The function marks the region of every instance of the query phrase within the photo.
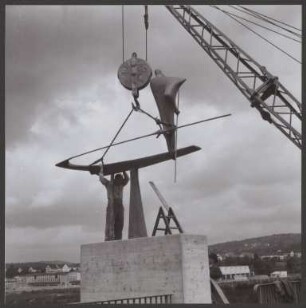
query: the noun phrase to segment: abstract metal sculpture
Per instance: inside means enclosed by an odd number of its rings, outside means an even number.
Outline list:
[[[147,237],[147,231],[144,217],[139,180],[138,169],[146,167],[172,159],[172,154],[167,152],[137,159],[108,164],[104,164],[103,169],[103,176],[110,175],[114,178],[114,174],[130,170],[130,194],[129,217],[129,225],[128,238]],[[101,168],[100,165],[81,165],[71,164],[68,159],[57,164],[56,166],[72,170],[77,170],[90,172],[90,173],[98,176]],[[194,146],[191,146],[183,148],[177,150],[177,158],[194,152],[200,150],[200,147]],[[120,235],[118,238],[109,236],[109,232],[105,232],[105,240],[120,239]],[[112,225],[113,219],[107,216],[106,219],[106,226]],[[112,231],[115,234],[119,234],[118,228],[122,229],[120,225]]]
[[[116,163],[104,164],[103,169],[103,175],[109,175],[126,171],[133,169],[137,169],[146,167],[172,159],[172,155],[168,152],[158,154],[137,159],[125,161],[118,162]],[[98,175],[100,171],[100,165],[79,165],[70,163],[69,160],[65,160],[55,165],[59,167],[72,170],[86,171],[92,174]],[[201,149],[200,147],[194,146],[187,146],[189,147],[182,148],[177,150],[177,157],[183,156],[192,153]]]
[[[164,130],[171,128],[175,128],[174,118],[174,114],[179,114],[179,111],[176,105],[176,96],[178,92],[180,87],[186,80],[181,78],[171,77],[167,77],[159,70],[155,70],[156,77],[151,79],[150,86],[157,105]],[[176,149],[175,140],[175,129],[164,134],[167,143],[168,151],[173,154]]]
[[[139,169],[172,159],[189,154],[201,149],[197,146],[193,146],[177,149],[175,136],[177,129],[228,116],[230,114],[178,126],[174,122],[174,114],[179,114],[175,99],[180,87],[186,79],[164,76],[160,70],[155,71],[156,77],[151,80],[151,89],[155,99],[160,115],[160,119],[154,117],[141,109],[138,99],[139,95],[139,91],[149,84],[152,74],[152,70],[146,61],[138,58],[134,51],[132,58],[122,63],[118,70],[118,77],[122,85],[127,89],[131,91],[135,104],[132,104],[132,109],[108,146],[83,153],[69,158],[55,165],[59,167],[74,170],[87,171],[95,175],[100,175],[100,179],[102,183],[107,181],[104,176],[111,175],[112,181],[116,176],[114,175],[123,172],[130,171],[130,193],[129,226],[128,238],[142,237],[146,237],[147,233],[144,216],[139,181]],[[147,137],[154,135],[164,135],[167,143],[168,152],[132,160],[118,162],[116,163],[105,164],[103,160],[108,150],[113,146]],[[115,141],[121,130],[134,111],[140,111],[156,121],[160,128],[160,130],[156,132],[116,143]],[[71,159],[97,151],[105,149],[103,156],[89,165],[84,165],[74,164],[70,162]],[[106,240],[121,239],[123,220],[118,227],[113,227],[117,230],[106,230]],[[106,222],[106,226],[113,226],[113,218],[107,215]],[[107,189],[109,200],[113,198]],[[100,174],[101,168],[100,162],[102,164],[103,174]],[[108,205],[112,205],[111,201]]]

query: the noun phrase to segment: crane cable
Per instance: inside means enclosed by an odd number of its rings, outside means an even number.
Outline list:
[[[270,41],[263,36],[258,33],[240,21],[238,20],[234,17],[229,14],[225,11],[213,5],[210,6],[216,9],[221,11],[228,16],[233,19],[240,24],[245,27],[256,35],[258,36],[271,45],[280,51],[285,54],[296,62],[301,64],[301,61],[300,61],[293,56]]]
[[[273,25],[274,26],[279,28],[290,33],[291,34],[299,38],[302,38],[302,35],[295,32],[279,25],[274,22],[270,21],[268,17],[266,18],[260,15],[261,14],[254,11],[253,12],[255,13],[252,13],[247,10],[248,11],[242,10],[247,8],[238,8],[232,5],[229,5],[231,8],[248,15],[254,17],[252,18],[257,18],[257,19]],[[292,26],[288,25],[288,27],[291,27],[299,31],[301,31],[301,30]],[[283,22],[278,21],[281,23]],[[271,17],[270,19],[272,19]]]
[[[178,136],[177,132],[178,122],[179,114],[176,115],[175,134],[175,147],[174,158],[175,162],[174,171],[174,181],[176,184],[177,174],[177,140]],[[180,97],[180,93],[178,90],[177,101],[177,110],[179,110]]]
[[[145,58],[147,62],[148,54],[148,34],[149,22],[148,9],[148,5],[145,5],[144,23],[145,27],[145,56],[146,54]]]
[[[273,18],[265,15],[263,14],[239,5],[239,7],[247,12],[249,12],[249,14],[254,16],[258,16],[257,18],[261,19],[265,21],[281,28],[286,31],[291,32],[291,33],[299,36],[302,36],[298,34],[272,22],[270,21],[272,20],[288,27],[296,30],[302,32],[302,30],[286,23]]]
[[[124,19],[124,5],[122,5],[121,15],[122,17],[122,64],[125,60],[125,34]]]
[[[240,16],[225,10],[223,10],[223,11],[228,13],[229,15],[234,16],[245,21],[256,25],[267,30],[289,39],[299,43],[301,43],[301,41],[297,39],[296,39],[284,34],[272,29],[259,24],[255,22]]]
[[[103,162],[104,158],[109,150],[113,145],[113,144],[123,128],[128,120],[135,109],[133,106],[131,110],[125,119],[117,132],[113,138],[111,142],[107,147],[105,151],[100,159],[103,165]],[[122,24],[122,62],[124,62],[125,58],[125,29],[124,25],[125,21],[124,16],[124,5],[122,5],[121,15],[122,19],[121,26]],[[145,11],[145,21],[146,31],[148,27],[147,7],[148,6],[145,6],[146,10]],[[147,34],[146,36],[146,58],[147,56]]]

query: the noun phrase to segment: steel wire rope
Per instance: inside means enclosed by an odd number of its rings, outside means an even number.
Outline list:
[[[259,13],[256,14],[255,11],[252,13],[236,7],[232,5],[230,5],[230,7],[238,11],[253,17],[253,18],[257,18],[259,20],[263,21],[281,29],[288,32],[293,35],[297,36],[298,38],[302,38],[302,35],[293,31],[283,27],[273,22],[267,18],[264,17],[259,15]],[[297,29],[298,31],[302,31],[300,29],[294,28]],[[288,26],[290,26],[289,24]]]
[[[174,181],[176,184],[177,176],[177,141],[178,137],[177,130],[178,124],[179,114],[176,115],[175,134],[175,147],[174,158],[175,162],[174,171]],[[180,91],[178,91],[177,102],[177,110],[179,110],[180,96]]]
[[[166,130],[161,130],[151,133],[144,135],[139,136],[129,139],[114,143],[113,144],[112,146],[115,146],[134,141],[149,137],[151,136],[158,135],[165,133],[165,132],[174,130],[175,129],[171,128]],[[230,116],[232,115],[230,114],[226,114],[224,115],[218,116],[211,118],[206,119],[193,122],[178,126],[176,129],[187,127],[198,124],[206,122],[223,118]],[[65,162],[66,163],[75,158],[101,150],[105,149],[109,147],[109,146],[110,145],[101,147],[88,151],[84,152],[80,154],[76,155],[70,157],[58,164],[57,165],[61,164]],[[101,159],[99,159],[94,162],[90,165],[93,165],[101,161]]]
[[[268,22],[273,23],[269,20],[272,20],[284,25],[286,25],[288,27],[299,31],[302,32],[302,30],[286,23],[273,18],[263,14],[250,9],[239,5],[239,7],[246,11],[250,12],[255,15],[260,16],[262,19],[267,21]],[[283,29],[287,31],[291,31],[290,30],[284,28]],[[280,25],[275,25],[278,26],[281,28],[283,28],[279,26]]]
[[[124,62],[125,58],[125,36],[124,17],[124,5],[122,5],[121,8],[121,21],[122,39],[122,62]],[[99,148],[82,153],[81,154],[70,157],[69,160],[72,159],[77,158],[84,155],[93,153],[94,152],[99,150],[106,149],[105,153],[103,155],[99,160],[103,160],[104,155],[108,150],[110,146],[106,146],[106,147]],[[129,119],[130,114],[131,114],[133,110],[133,108],[128,116]],[[125,123],[127,121],[126,119]],[[114,142],[113,140],[112,143]]]
[[[148,56],[148,32],[149,24],[148,9],[148,5],[145,5],[144,23],[145,25],[145,58],[147,62]]]
[[[146,36],[145,41],[146,39],[145,45],[146,43],[145,49],[146,47],[145,51],[146,55],[145,58],[147,62],[148,56],[148,32],[146,29]]]
[[[100,159],[103,166],[103,162],[104,158],[116,139],[126,123],[133,112],[134,111],[133,108],[132,108],[128,115],[113,138],[111,142],[107,147],[105,151]],[[121,23],[122,27],[122,60],[124,63],[125,57],[125,37],[124,18],[124,5],[122,5],[121,15],[122,17]]]
[[[140,107],[136,107],[132,105],[134,109],[135,110],[144,114],[156,122],[156,124],[160,126],[162,124],[166,126],[173,126],[170,124],[162,121],[157,117],[152,116],[150,113],[144,110]]]
[[[155,132],[139,136],[129,139],[121,141],[115,143],[111,146],[115,146],[134,141],[149,137],[151,136],[158,135],[165,133],[165,132],[175,130],[172,128],[171,128],[164,130],[160,130]],[[211,118],[206,119],[193,122],[178,126],[177,129],[186,127],[206,122],[226,117],[231,116],[231,114],[227,114],[219,116],[218,116]],[[110,146],[109,145],[101,147],[88,151],[84,152],[80,154],[72,156],[65,160],[66,161],[80,157],[100,150],[106,149]],[[90,164],[92,165],[101,161],[101,159],[97,159],[94,163]]]
[[[223,12],[227,12],[229,15],[234,16],[240,19],[245,20],[245,21],[256,25],[267,30],[289,39],[299,43],[301,43],[301,41],[293,38],[289,36],[272,29],[259,24],[253,21],[247,19],[243,17],[230,12],[229,11],[223,10]]]
[[[114,142],[123,128],[130,117],[134,110],[133,107],[127,116],[124,121],[121,125],[119,129],[113,138],[111,142],[107,147],[101,158],[98,160],[102,160],[101,161],[103,165],[103,162],[104,158],[111,147],[112,147]],[[93,164],[92,162],[91,166]]]
[[[211,7],[215,8],[216,9],[221,11],[229,17],[236,21],[238,23],[245,27],[253,33],[258,36],[271,45],[289,57],[296,62],[301,64],[301,61],[300,61],[290,54],[281,48],[264,37],[246,25],[242,22],[238,20],[237,19],[226,12],[225,12],[221,9],[217,7],[212,5]]]
[[[124,5],[122,5],[121,15],[122,17],[122,62],[124,62],[125,58],[125,32],[124,21],[125,23],[124,16]]]

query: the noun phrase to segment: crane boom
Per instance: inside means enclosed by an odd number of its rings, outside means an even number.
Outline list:
[[[237,45],[192,7],[187,5],[167,5],[166,7],[169,11],[176,19],[189,33],[202,48],[232,81],[246,98],[251,102],[251,106],[257,109],[260,113],[263,119],[274,125],[277,128],[299,148],[302,149],[301,119],[302,121],[301,104],[279,81],[277,77],[272,75],[265,67],[260,65]]]

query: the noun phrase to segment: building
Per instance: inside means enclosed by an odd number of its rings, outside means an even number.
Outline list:
[[[70,271],[67,275],[67,279],[69,283],[74,284],[79,284],[80,280],[81,280],[81,276],[79,271]]]
[[[32,267],[31,266],[28,270],[29,273],[35,273],[38,271]]]
[[[224,257],[227,258],[234,258],[238,257],[238,255],[232,252],[228,252],[224,254]]]
[[[222,255],[218,254],[217,255],[218,261],[223,261],[223,259]]]
[[[292,252],[288,253],[288,257],[292,258],[295,257],[301,258],[302,255],[301,252],[297,252],[291,251]]]
[[[25,280],[26,284],[31,285],[55,285],[60,284],[61,281],[59,273],[40,273],[36,274],[28,274],[25,276]]]
[[[250,277],[250,280],[262,282],[263,281],[269,281],[270,279],[271,278],[267,275],[252,275],[254,276]]]
[[[47,265],[45,269],[45,272],[48,273],[57,273],[62,272],[62,268],[61,268],[57,265]]]
[[[275,271],[271,273],[270,276],[272,278],[286,278],[287,276],[287,271]]]
[[[247,258],[254,259],[254,253],[248,252],[243,252],[238,256],[241,258]]]
[[[274,267],[275,270],[278,271],[282,271],[287,269],[287,262],[285,261],[276,261]]]
[[[220,268],[222,275],[222,280],[248,280],[251,275],[249,266],[220,266]]]
[[[75,272],[71,271],[73,272],[69,272],[63,273],[64,272],[52,273],[33,273],[22,276],[20,282],[23,282],[25,284],[35,286],[61,285],[75,284],[80,282],[80,274],[79,272]]]
[[[62,267],[62,272],[70,272],[71,268],[66,264]]]
[[[45,269],[46,274],[47,273],[51,273],[70,272],[72,268],[70,267],[66,264],[61,267],[57,265],[47,265]]]
[[[288,255],[289,254],[278,254],[274,255],[264,255],[260,257],[263,260],[273,260],[271,259],[282,261],[286,259]]]
[[[17,283],[24,284],[26,284],[26,275],[21,275],[13,277],[15,278]]]

